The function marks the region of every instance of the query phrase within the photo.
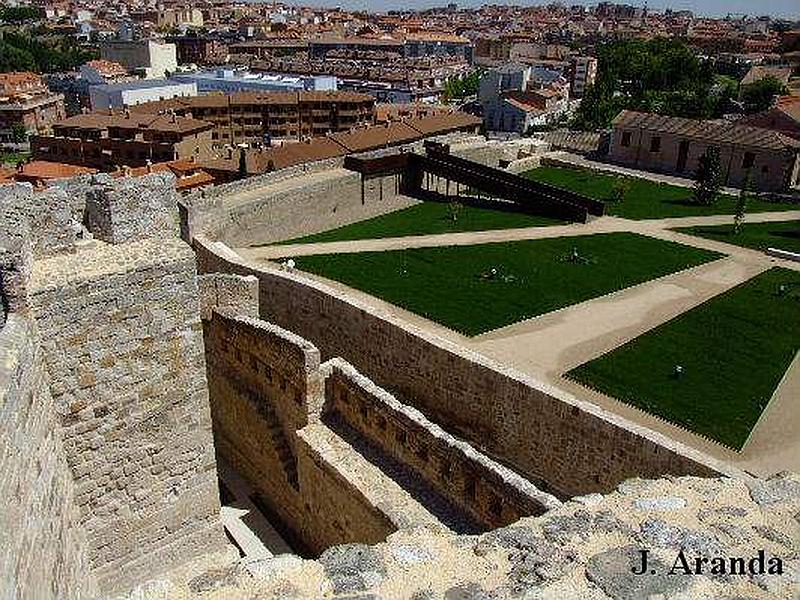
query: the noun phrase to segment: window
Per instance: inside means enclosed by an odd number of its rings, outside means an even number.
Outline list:
[[[624,147],[629,147],[631,143],[631,132],[626,131],[622,133],[621,142],[621,146]]]
[[[650,153],[656,153],[660,151],[661,143],[661,138],[658,136],[652,136],[650,142]]]
[[[754,153],[750,152],[745,152],[743,156],[742,167],[744,169],[749,169],[753,167],[755,161],[755,157]]]

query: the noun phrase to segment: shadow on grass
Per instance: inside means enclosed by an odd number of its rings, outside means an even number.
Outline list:
[[[797,230],[791,231],[770,231],[769,234],[777,237],[781,237],[791,239],[800,239],[800,226]]]

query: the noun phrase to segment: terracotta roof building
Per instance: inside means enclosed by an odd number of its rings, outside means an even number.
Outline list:
[[[123,166],[133,167],[191,157],[202,158],[210,155],[213,124],[195,119],[170,115],[136,114],[106,114],[94,113],[73,116],[53,125],[53,136],[37,136],[30,141],[34,158],[80,165],[106,170],[111,170]]]
[[[44,134],[50,131],[52,124],[65,117],[64,95],[51,93],[39,75],[29,72],[0,73],[0,142],[15,142],[19,126],[23,127],[27,134]]]
[[[741,186],[749,172],[758,189],[766,191],[780,191],[796,185],[800,176],[799,141],[775,131],[726,121],[704,121],[623,110],[614,120],[609,153],[609,158],[614,162],[648,170],[673,173],[691,177],[696,172],[700,158],[712,145],[720,150],[725,185]]]
[[[375,123],[375,102],[372,96],[352,92],[324,91],[302,91],[298,92],[242,92],[229,95],[209,95],[147,103],[135,107],[133,111],[148,113],[170,112],[211,122],[215,126],[212,136],[212,142],[220,147],[226,144],[268,144],[274,139],[286,139],[301,140],[307,137],[323,135],[330,132],[342,132],[357,127]]]
[[[800,95],[780,97],[775,106],[765,111],[745,117],[738,122],[743,124],[772,130],[800,141]]]

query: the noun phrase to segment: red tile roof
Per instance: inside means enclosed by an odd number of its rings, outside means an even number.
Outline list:
[[[613,121],[614,127],[641,129],[678,135],[695,139],[702,142],[724,144],[735,144],[770,150],[783,150],[789,148],[800,148],[800,142],[775,131],[724,121],[704,121],[624,110]]]

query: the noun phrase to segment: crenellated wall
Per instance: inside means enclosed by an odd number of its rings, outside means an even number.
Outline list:
[[[449,432],[464,439],[503,464],[508,465],[546,491],[562,497],[608,490],[631,476],[659,477],[665,474],[709,476],[724,468],[708,457],[531,378],[515,372],[392,317],[385,316],[341,292],[301,275],[265,265],[249,264],[225,246],[201,238],[194,241],[201,271],[228,271],[259,278],[261,317],[303,336],[319,347],[323,358],[340,356],[402,401],[420,410],[431,422],[445,424]]]
[[[518,474],[490,460],[427,419],[418,411],[399,402],[390,394],[381,389],[343,360],[334,358],[322,365],[328,372],[325,382],[325,397],[324,413],[330,420],[344,422],[361,440],[365,440],[412,473],[433,493],[437,493],[464,512],[482,528],[488,529],[507,525],[524,516],[538,515],[560,504],[550,495],[542,493]]]
[[[210,394],[216,451],[255,488],[262,504],[295,544],[315,555],[332,545],[351,542],[378,542],[399,528],[421,525],[473,530],[508,524],[523,515],[538,514],[560,502],[427,421],[420,413],[402,405],[343,361],[335,359],[321,365],[319,351],[309,342],[270,323],[237,314],[229,308],[214,307],[204,324]],[[409,476],[424,486],[424,493],[433,503],[419,499],[420,485],[408,487]]]

